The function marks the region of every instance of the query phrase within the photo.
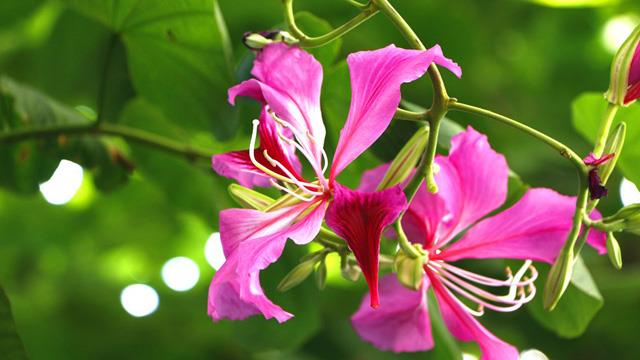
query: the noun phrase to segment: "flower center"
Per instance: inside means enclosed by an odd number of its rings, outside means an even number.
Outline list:
[[[510,312],[516,310],[534,298],[536,291],[534,283],[538,276],[536,269],[532,265],[532,260],[526,260],[515,275],[508,266],[506,270],[507,278],[502,280],[480,275],[449,264],[442,260],[431,260],[425,266],[425,270],[437,275],[444,285],[455,294],[458,301],[468,312],[475,316],[483,316],[485,308],[501,312]],[[497,295],[478,286],[483,286],[497,289],[502,288],[508,290],[505,295]],[[477,309],[470,309],[460,298],[464,298],[479,305]],[[528,270],[530,276],[525,276]]]
[[[264,164],[261,163],[256,157],[256,144],[260,120],[254,119],[249,151],[250,159],[254,166],[266,174],[271,177],[270,181],[273,186],[302,201],[310,202],[314,200],[316,196],[322,196],[325,192],[325,186],[323,185],[326,181],[307,182],[301,180],[279,161],[271,156],[267,149],[261,149],[263,157],[270,164],[272,168],[278,169],[281,173],[274,171]],[[297,129],[289,123],[279,118],[270,110],[268,112],[275,122],[275,127],[278,138],[282,141],[298,150],[308,161],[312,162],[313,158],[308,150],[300,144],[300,140],[303,136],[315,143],[314,137],[307,131],[304,135]],[[322,148],[322,173],[327,170],[328,164],[326,152]],[[293,139],[283,134],[284,129],[289,129],[293,135]]]

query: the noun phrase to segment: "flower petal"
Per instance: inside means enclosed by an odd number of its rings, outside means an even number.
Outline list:
[[[435,177],[439,190],[436,196],[441,198],[450,213],[450,218],[442,223],[437,241],[439,246],[443,245],[460,232],[503,204],[506,199],[508,184],[508,167],[504,156],[498,153],[491,148],[486,136],[468,126],[467,130],[453,137],[451,143],[450,155],[436,159],[441,171]]]
[[[316,172],[321,171],[322,152],[325,136],[325,129],[322,119],[320,107],[320,95],[323,73],[320,63],[309,54],[297,47],[291,47],[283,43],[275,43],[267,46],[259,52],[253,66],[252,73],[256,78],[245,81],[229,89],[229,101],[233,104],[237,96],[247,96],[255,99],[270,107],[280,118],[291,124],[302,147],[308,151],[311,157],[310,161]]]
[[[370,306],[370,294],[365,295],[359,308],[351,319],[352,325],[360,337],[382,350],[389,350],[395,352],[408,352],[425,351],[430,349],[434,346],[427,304],[426,292],[429,285],[428,280],[425,276],[422,287],[417,291],[410,290],[399,284],[394,274],[390,274],[380,279],[380,294],[381,308],[373,310]]]
[[[637,84],[640,83],[640,43],[636,48],[630,67],[628,82],[629,85],[632,86]]]
[[[270,177],[256,167],[251,161],[248,150],[235,151],[212,156],[212,167],[216,173],[222,176],[236,180],[241,185],[245,187],[251,188],[255,186],[266,187],[270,186]]]
[[[444,57],[440,48],[436,46],[426,51],[410,50],[402,49],[391,45],[382,49],[371,51],[363,51],[349,55],[347,59],[351,77],[351,103],[348,117],[341,132],[334,158],[331,171],[330,180],[334,179],[344,168],[377,140],[388,126],[400,102],[400,88],[403,83],[414,81],[423,75],[431,63],[436,62],[442,64],[453,71],[458,73],[459,67],[454,63]]]
[[[374,192],[377,188],[380,183],[383,179],[386,173],[390,166],[390,163],[380,165],[377,167],[366,171],[362,174],[358,188],[359,191],[368,192]]]
[[[334,190],[334,199],[327,210],[326,219],[327,224],[339,235],[346,240],[354,254],[362,270],[371,292],[371,306],[375,308],[379,305],[378,292],[378,261],[380,246],[380,239],[383,229],[392,223],[406,206],[406,199],[400,187],[398,186],[379,192],[369,193],[351,190],[336,183]]]
[[[501,340],[491,333],[476,320],[443,285],[440,281],[428,272],[440,310],[446,325],[454,337],[462,341],[475,341],[480,347],[482,354],[481,360],[517,360],[519,355],[517,349],[511,345]]]
[[[494,258],[525,259],[553,263],[564,243],[572,225],[572,220],[575,208],[575,198],[562,195],[552,190],[543,188],[529,189],[525,194],[515,205],[499,214],[484,220],[474,226],[459,240],[451,245],[433,258],[444,259],[451,261],[472,258]],[[594,231],[590,231],[590,243],[597,243],[604,234]],[[602,246],[606,240],[602,239]]]
[[[299,244],[307,243],[313,239],[318,232],[325,212],[325,201],[318,201],[311,204],[305,203],[267,213],[246,209],[230,209],[223,211],[220,215],[223,250],[227,259],[222,268],[215,274],[209,290],[208,313],[216,321],[224,318],[235,319],[243,319],[251,315],[262,314],[266,319],[275,318],[280,322],[286,321],[292,316],[270,301],[265,295],[261,287],[259,278],[260,272],[280,257],[288,238]],[[309,211],[312,205],[311,211],[301,219],[297,220],[300,215]]]
[[[448,212],[443,199],[437,195],[428,192],[424,183],[422,183],[403,217],[403,229],[411,242],[422,244],[425,249],[429,249],[433,246],[437,239],[444,219]]]

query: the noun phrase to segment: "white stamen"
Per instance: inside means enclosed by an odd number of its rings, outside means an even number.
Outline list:
[[[271,184],[275,187],[298,199],[302,201],[309,202],[313,201],[315,198],[315,196],[311,196],[310,198],[307,198],[286,187],[279,184],[273,179],[270,179]]]
[[[263,154],[269,163],[273,166],[278,168],[284,172],[288,176],[292,183],[296,185],[304,192],[310,195],[318,196],[323,195],[323,191],[312,191],[306,187],[314,187],[322,189],[319,185],[300,181],[285,167],[278,161],[269,156],[267,150],[263,150]]]

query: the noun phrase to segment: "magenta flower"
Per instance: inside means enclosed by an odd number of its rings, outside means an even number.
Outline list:
[[[403,218],[403,226],[411,242],[420,243],[428,253],[428,259],[424,267],[424,277],[419,291],[413,291],[401,286],[394,275],[383,276],[380,283],[380,308],[376,311],[367,306],[369,294],[352,318],[352,324],[359,335],[380,349],[398,352],[423,351],[433,347],[426,292],[429,287],[433,289],[444,321],[454,337],[462,341],[473,341],[479,344],[484,359],[518,359],[518,351],[489,332],[475,318],[482,315],[485,309],[503,312],[514,311],[533,298],[537,273],[531,265],[531,260],[552,263],[559,252],[571,227],[575,199],[544,188],[531,189],[514,205],[499,214],[486,217],[503,204],[507,196],[508,168],[504,157],[492,150],[485,136],[470,128],[453,138],[450,154],[436,158],[441,171],[435,176],[439,187],[439,194],[430,194],[422,186]],[[498,279],[474,273],[455,265],[456,261],[464,259],[486,259],[491,258],[526,260],[523,266],[513,273],[509,270],[506,279]],[[601,253],[606,252],[604,233],[591,232],[587,241]],[[375,179],[368,179],[363,183],[370,184]],[[374,171],[369,176],[381,176]]]
[[[624,103],[628,104],[640,98],[640,43],[636,48],[632,61],[629,73],[628,83],[628,87],[627,91],[625,95]]]
[[[278,259],[289,237],[297,244],[306,244],[316,236],[326,212],[328,225],[345,239],[358,260],[371,291],[371,306],[377,306],[378,254],[381,230],[394,220],[406,205],[406,199],[399,187],[375,193],[353,191],[337,183],[335,179],[343,169],[371,145],[387,128],[400,101],[400,85],[420,78],[432,62],[444,66],[460,77],[461,70],[456,64],[444,57],[439,46],[423,51],[399,49],[394,46],[351,54],[347,59],[351,76],[351,104],[347,120],[342,130],[328,178],[323,174],[329,165],[323,146],[325,134],[320,108],[320,93],[322,81],[322,67],[312,56],[299,48],[277,43],[265,47],[257,56],[252,70],[253,78],[229,89],[229,100],[233,104],[237,96],[248,96],[262,103],[263,109],[260,119],[253,122],[253,133],[249,150],[213,156],[213,168],[221,175],[235,179],[243,185],[273,186],[290,194],[296,200],[295,204],[270,212],[246,209],[230,209],[220,212],[220,229],[226,261],[211,283],[209,292],[208,313],[214,319],[242,319],[255,314],[263,314],[265,318],[276,318],[280,323],[293,316],[268,300],[262,291],[259,280],[259,272]],[[315,175],[312,181],[304,179],[295,152],[304,157]],[[259,135],[260,147],[254,145]]]

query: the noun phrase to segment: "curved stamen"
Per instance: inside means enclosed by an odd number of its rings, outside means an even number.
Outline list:
[[[272,158],[268,153],[266,149],[263,150],[263,154],[269,163],[273,166],[278,168],[284,172],[293,182],[293,184],[297,185],[302,191],[310,195],[318,196],[323,195],[322,188],[320,185],[304,182],[299,181],[291,172],[278,161]],[[319,188],[320,191],[314,191],[307,188],[308,187],[314,187]]]
[[[509,276],[507,280],[501,280],[485,276],[468,271],[442,261],[432,261],[431,264],[444,268],[444,269],[461,277],[480,284],[493,287],[509,286],[513,284],[513,277]],[[517,284],[520,286],[528,285],[534,281],[537,278],[538,274],[534,266],[529,266],[531,273],[531,278],[524,282]]]
[[[255,155],[255,146],[257,135],[257,131],[260,121],[254,118],[253,123],[253,128],[249,148],[249,155],[250,159],[254,166],[262,171],[266,174],[274,178],[284,182],[291,183],[295,182],[291,179],[283,176],[269,169],[256,160]]]
[[[271,185],[302,201],[309,202],[313,201],[315,198],[315,196],[311,196],[310,198],[305,197],[288,188],[277,183],[274,179],[270,179]]]

